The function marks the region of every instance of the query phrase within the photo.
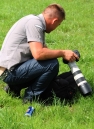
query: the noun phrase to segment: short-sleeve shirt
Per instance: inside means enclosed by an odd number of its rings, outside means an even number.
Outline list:
[[[9,69],[13,66],[20,63],[24,62],[32,58],[32,54],[30,50],[28,42],[33,42],[31,41],[37,42],[41,42],[39,43],[45,44],[45,34],[46,26],[44,18],[42,14],[41,14],[37,16],[30,14],[32,15],[28,15],[22,18],[15,23],[11,28],[7,34],[3,43],[0,53],[0,66],[4,67],[8,69]]]

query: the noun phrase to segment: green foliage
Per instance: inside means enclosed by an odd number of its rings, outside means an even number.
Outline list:
[[[93,52],[94,46],[94,0],[53,0],[44,0],[46,1],[40,0],[35,1],[33,0],[4,0],[2,1],[0,0],[0,48],[1,46],[6,34],[12,25],[20,18],[28,14],[37,14],[41,13],[43,9],[47,6],[52,3],[57,3],[61,4],[64,8],[66,12],[66,20],[54,31],[50,34],[46,34],[46,41],[49,48],[54,49],[70,49],[74,50],[75,49],[79,50],[81,56],[80,60],[77,64],[81,70],[85,77],[92,87],[93,89],[94,81],[94,50]],[[93,116],[94,108],[94,95],[86,97],[85,98],[80,95],[78,101],[75,101],[71,108],[69,105],[65,105],[62,103],[56,98],[54,100],[53,104],[48,106],[45,106],[44,104],[33,101],[31,105],[34,106],[35,110],[34,115],[33,113],[32,117],[28,117],[24,116],[26,110],[30,104],[23,105],[21,100],[17,98],[13,98],[9,96],[4,92],[3,88],[6,84],[1,81],[0,82],[0,129],[80,129],[94,129],[94,114]],[[61,73],[69,70],[68,66],[62,63],[62,59],[58,59],[60,64],[60,69],[59,73]]]

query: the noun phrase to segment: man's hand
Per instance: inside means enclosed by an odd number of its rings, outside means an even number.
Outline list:
[[[71,62],[75,61],[76,59],[79,60],[79,58],[77,54],[76,54],[71,50],[63,50],[63,58],[68,61]]]

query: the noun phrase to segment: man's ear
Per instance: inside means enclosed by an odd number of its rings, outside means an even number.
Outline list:
[[[53,24],[58,21],[58,18],[54,18],[52,21],[52,25]]]

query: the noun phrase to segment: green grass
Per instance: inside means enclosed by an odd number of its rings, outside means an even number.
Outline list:
[[[36,0],[38,1],[32,0],[4,0],[2,1],[0,0],[0,48],[2,44],[6,34],[15,21],[24,16],[31,13],[35,14],[39,14],[45,7],[52,3],[57,3],[61,4],[64,8],[66,12],[66,20],[54,31],[50,34],[46,34],[46,41],[49,48],[54,49],[73,49],[71,50],[78,49],[80,52],[81,56],[80,60],[77,64],[81,70],[84,75],[86,79],[90,84],[93,89],[94,83],[94,0],[53,0]],[[30,104],[29,103],[24,105],[22,104],[22,100],[9,96],[4,92],[3,88],[6,84],[4,82],[0,81],[0,129],[94,129],[94,95],[86,97],[85,98],[79,94],[79,96],[78,101],[75,101],[74,104],[70,107],[69,105],[65,105],[55,98],[52,105],[46,106],[43,104],[35,101]],[[28,117],[24,116],[25,113],[27,109],[31,104],[35,109],[35,111],[32,117]],[[59,59],[60,67],[60,69],[59,73],[66,72],[64,71],[69,71],[69,67],[66,65],[62,63],[62,59]]]

